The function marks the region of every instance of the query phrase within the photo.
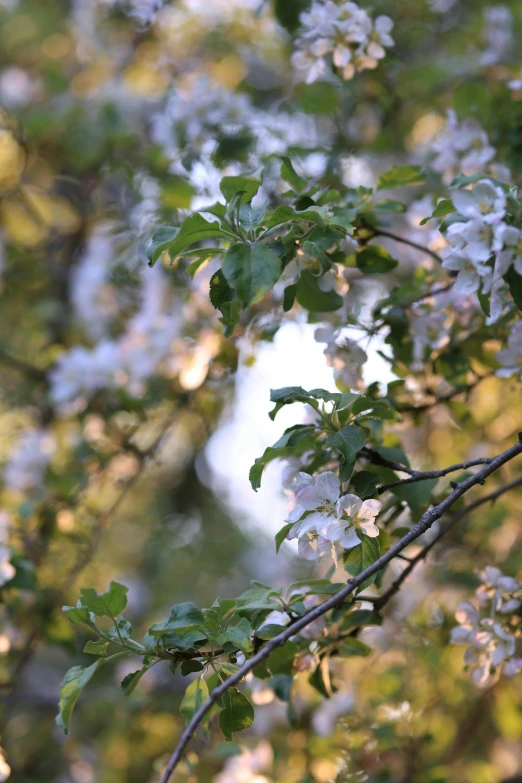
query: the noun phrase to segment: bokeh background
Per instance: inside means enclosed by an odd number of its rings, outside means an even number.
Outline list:
[[[278,155],[292,153],[305,174],[369,187],[390,163],[427,161],[450,108],[481,123],[499,165],[509,166],[514,183],[522,178],[521,5],[516,0],[498,5],[466,0],[374,0],[369,11],[393,17],[395,45],[378,68],[344,84],[335,78],[307,85],[297,81],[290,65],[292,38],[307,0],[128,0],[0,0],[0,437],[2,529],[8,529],[14,569],[1,588],[0,652],[1,740],[14,782],[21,783],[135,783],[155,780],[183,725],[177,709],[186,683],[163,667],[152,669],[129,700],[117,686],[128,670],[104,668],[79,703],[68,738],[54,724],[60,682],[67,667],[88,659],[81,652],[87,638],[61,614],[60,605],[74,603],[80,585],[105,589],[111,578],[130,586],[128,619],[143,632],[175,603],[190,599],[200,606],[243,592],[254,578],[278,587],[315,571],[286,544],[276,559],[273,540],[288,508],[277,463],[271,466],[259,494],[248,483],[248,466],[306,411],[284,410],[274,424],[268,418],[270,389],[288,385],[336,389],[333,375],[303,313],[294,311],[282,323],[281,310],[262,302],[234,340],[225,339],[208,300],[209,270],[192,280],[179,268],[147,268],[144,249],[155,227],[215,199],[221,174],[265,166],[265,195],[277,198]],[[339,693],[327,703],[300,677],[293,715],[269,692],[254,692],[256,723],[235,745],[196,740],[174,780],[190,783],[326,783],[330,781],[497,783],[522,773],[522,680],[503,680],[485,691],[477,690],[463,670],[462,649],[448,645],[455,607],[475,588],[474,567],[497,563],[513,577],[521,572],[520,494],[513,493],[469,519],[427,566],[419,568],[389,611],[383,627],[364,631],[376,651],[368,658],[336,662]],[[415,467],[442,467],[461,459],[494,454],[511,444],[521,423],[517,382],[490,377],[465,398],[433,408],[423,419],[408,417],[395,428]],[[422,188],[414,190],[408,214],[396,218],[398,231],[434,248],[441,238],[418,221],[432,212]],[[364,382],[393,380],[384,344],[375,339],[367,348]],[[383,285],[404,281],[430,256],[390,244],[402,265]],[[360,280],[355,293],[363,314],[386,289]],[[76,348],[65,373],[52,375],[58,360]],[[127,358],[115,378],[115,350]],[[516,466],[502,473],[505,480],[516,475]]]

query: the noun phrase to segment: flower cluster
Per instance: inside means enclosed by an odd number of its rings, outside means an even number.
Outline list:
[[[10,452],[8,461],[5,467],[3,477],[6,487],[16,492],[32,492],[40,486],[47,467],[55,451],[56,445],[53,435],[47,430],[43,429],[39,430],[31,429],[24,432],[14,444]]]
[[[513,17],[512,13],[508,7],[504,5],[495,5],[484,9],[484,34],[486,47],[482,54],[481,61],[483,65],[493,65],[499,62],[504,58],[511,47],[513,42]]]
[[[520,597],[521,586],[515,578],[504,576],[497,567],[487,567],[478,575],[482,583],[476,592],[476,605],[470,602],[465,602],[460,605],[455,616],[459,625],[451,631],[451,640],[453,644],[468,644],[464,657],[465,663],[471,667],[473,680],[477,685],[484,686],[502,671],[510,677],[522,671],[522,658],[516,657],[516,640],[518,636],[518,619],[513,616],[522,604]]]
[[[448,174],[450,178],[461,172],[471,174],[483,171],[495,156],[497,150],[490,144],[487,134],[475,119],[467,118],[460,122],[452,109],[447,111],[447,122],[431,144],[431,151],[434,157],[430,164],[435,171]]]
[[[470,190],[455,191],[452,197],[459,219],[447,227],[446,236],[450,246],[444,250],[443,267],[458,273],[454,288],[457,293],[469,294],[480,291],[491,298],[489,323],[493,323],[500,317],[509,298],[507,285],[502,277],[513,267],[518,274],[522,274],[522,230],[507,223],[507,198],[504,189],[488,179],[482,179]]]
[[[104,339],[93,348],[75,346],[62,355],[49,374],[52,401],[60,408],[66,411],[68,405],[82,399],[90,399],[98,390],[124,388],[135,397],[143,393],[145,381],[155,373],[162,362],[170,355],[172,343],[179,331],[178,318],[165,313],[162,308],[164,293],[160,267],[155,274],[145,273],[141,307],[134,317],[128,322],[126,331],[116,340]]]
[[[336,3],[331,0],[314,0],[310,10],[301,14],[300,19],[302,29],[292,59],[293,64],[302,80],[311,83],[326,74],[329,62],[333,63],[345,80],[352,79],[356,72],[377,67],[378,63],[386,54],[385,48],[393,46],[394,42],[390,34],[393,27],[393,21],[388,16],[379,16],[373,21],[366,11],[353,2]]]
[[[375,519],[381,508],[381,503],[373,499],[363,501],[354,494],[341,495],[341,485],[338,477],[331,471],[326,471],[315,476],[302,472],[298,474],[293,486],[296,502],[286,521],[293,524],[286,535],[289,540],[298,539],[298,550],[300,555],[309,560],[317,559],[326,554],[331,556],[336,560],[335,544],[339,544],[342,549],[349,549],[358,546],[361,542],[360,534],[374,538],[379,535],[379,530],[375,523]]]
[[[518,320],[513,326],[507,342],[507,348],[498,352],[496,357],[502,368],[498,370],[496,374],[500,377],[509,377],[515,374],[522,374],[522,320]]]
[[[334,369],[334,377],[342,388],[351,389],[359,386],[362,376],[362,369],[368,358],[367,353],[352,340],[344,338],[339,341],[339,330],[335,330],[332,326],[324,326],[315,330],[314,338],[318,342],[327,344],[324,353],[327,358],[327,364]]]

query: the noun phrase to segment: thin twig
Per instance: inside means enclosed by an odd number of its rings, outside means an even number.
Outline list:
[[[439,478],[456,471],[479,465],[486,465],[491,463],[492,458],[480,458],[452,465],[444,469],[419,472],[412,476],[406,479],[401,479],[382,485],[378,488],[378,493],[381,494],[387,490],[395,487],[435,478]]]
[[[397,405],[395,409],[399,412],[406,412],[419,413],[430,409],[440,404],[440,403],[449,401],[461,394],[466,394],[473,390],[480,383],[485,379],[493,375],[495,371],[491,371],[481,376],[479,376],[472,382],[464,386],[458,387],[443,395],[439,396],[431,392],[424,392],[427,394],[431,394],[436,399],[432,402],[423,404],[418,406],[409,404]]]
[[[440,255],[427,247],[408,239],[379,228],[378,228],[374,236],[382,236],[410,246],[433,257],[438,263],[442,264],[442,259]]]
[[[424,560],[433,547],[464,517],[480,506],[488,502],[492,502],[505,493],[518,486],[522,485],[522,476],[477,500],[467,506],[451,518],[451,520],[439,531],[432,541],[422,548],[417,555],[410,559],[408,564],[397,578],[392,584],[375,602],[376,609],[382,609],[398,591],[403,583],[413,570],[418,563]]]
[[[483,483],[485,479],[507,462],[522,453],[522,432],[518,443],[493,459],[490,464],[455,487],[452,493],[437,505],[426,512],[411,530],[376,561],[357,576],[349,580],[346,586],[333,596],[298,619],[294,623],[268,642],[234,673],[212,691],[208,700],[195,712],[181,736],[169,760],[159,783],[167,783],[173,773],[193,735],[207,714],[229,688],[237,684],[258,665],[268,658],[271,652],[285,643],[293,635],[330,610],[340,605],[361,585],[370,577],[377,573],[405,548],[424,533],[463,495],[475,485]]]

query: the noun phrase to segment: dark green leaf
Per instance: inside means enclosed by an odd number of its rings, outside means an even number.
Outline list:
[[[431,500],[431,494],[433,489],[437,483],[437,479],[426,479],[426,480],[404,485],[397,486],[391,489],[392,493],[397,497],[407,503],[411,510],[414,517],[419,517],[423,512]]]
[[[252,639],[252,627],[246,618],[242,618],[236,626],[228,626],[227,630],[218,636],[217,642],[222,648],[229,644],[245,653],[249,653],[253,650]]]
[[[172,631],[180,631],[187,630],[195,626],[199,627],[203,626],[204,618],[203,613],[192,602],[185,602],[172,607],[169,618],[161,622],[152,625],[149,630],[150,634],[156,637],[165,635]]]
[[[343,304],[343,298],[333,290],[324,291],[319,287],[317,278],[307,269],[301,272],[297,286],[296,298],[299,304],[310,312],[315,313],[332,312],[339,309]]]
[[[140,670],[130,673],[124,677],[120,684],[120,687],[122,691],[126,696],[130,696],[134,691],[142,677],[145,674],[149,667],[144,665]]]
[[[404,213],[407,209],[406,205],[399,201],[391,199],[386,199],[375,203],[374,207],[373,207],[375,211],[379,213],[390,214],[395,214]]]
[[[384,274],[390,272],[398,265],[398,261],[391,256],[386,249],[378,245],[370,245],[360,250],[356,255],[356,266],[365,274]]]
[[[504,277],[509,286],[511,294],[519,310],[522,310],[522,276],[517,273],[512,267]]]
[[[258,191],[261,185],[261,179],[255,176],[226,176],[221,179],[220,185],[220,189],[227,202],[230,203],[235,195],[241,193],[240,204],[244,205],[251,201]]]
[[[351,491],[363,500],[365,499],[374,497],[376,492],[376,488],[378,485],[378,477],[369,471],[360,471],[352,476],[351,481]]]
[[[361,534],[361,544],[344,553],[344,565],[347,572],[352,576],[356,576],[370,566],[379,559],[380,555],[379,542],[378,538],[374,538]],[[374,582],[376,578],[375,574],[368,578],[359,589],[360,590]]]
[[[368,645],[356,638],[352,637],[348,637],[340,643],[339,652],[341,656],[367,656],[373,651]]]
[[[295,302],[296,295],[298,286],[295,284],[290,284],[284,289],[283,298],[283,312],[289,312],[292,308]]]
[[[80,597],[81,605],[98,617],[107,617],[112,619],[118,617],[124,610],[127,604],[127,597],[128,588],[114,581],[112,581],[107,592],[99,594],[92,588],[84,588],[80,589]]]
[[[147,256],[151,266],[153,265],[158,258],[169,246],[175,239],[179,231],[179,227],[167,226],[161,226],[154,233],[147,249]]]
[[[167,249],[171,258],[173,259],[182,253],[183,250],[193,244],[207,238],[221,238],[225,236],[221,230],[217,221],[210,222],[205,219],[197,212],[192,215],[187,217],[177,232],[172,238],[170,242],[163,241],[161,245],[152,252],[149,250],[149,255],[151,266],[159,256],[163,250]]]
[[[244,730],[250,727],[254,720],[254,710],[252,704],[240,691],[235,688],[229,688],[222,697],[223,708],[219,717],[219,724],[222,731],[228,741],[232,741],[232,734],[236,732]]]
[[[227,281],[234,291],[244,307],[248,306],[260,300],[267,292],[271,290],[281,275],[281,259],[265,245],[258,243],[235,243],[227,252],[223,261],[223,273]]]
[[[286,181],[292,187],[295,192],[300,193],[307,187],[307,181],[297,174],[290,159],[287,157],[282,157],[281,175],[282,179]]]
[[[455,212],[455,208],[451,199],[441,199],[430,216],[423,219],[420,223],[421,226],[425,225],[430,219],[440,217],[444,217],[451,213]]]
[[[313,276],[323,276],[332,266],[332,262],[327,254],[319,244],[307,240],[303,243],[302,247],[305,253],[319,262],[320,267],[319,274]]]
[[[276,547],[276,553],[278,553],[280,548],[282,544],[286,539],[287,534],[293,525],[293,523],[288,523],[281,528],[278,532],[275,537]]]
[[[190,660],[191,659],[181,662],[181,667],[180,669],[182,676],[187,676],[188,674],[203,671],[204,667],[202,663],[194,659]]]

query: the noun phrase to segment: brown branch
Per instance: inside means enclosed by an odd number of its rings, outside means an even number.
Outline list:
[[[403,244],[405,244],[411,247],[427,254],[434,258],[438,263],[442,264],[442,259],[440,255],[434,251],[431,250],[427,247],[406,238],[385,230],[378,228],[374,236],[375,237],[382,236]]]
[[[403,583],[413,570],[418,563],[425,559],[428,554],[435,545],[464,517],[483,504],[494,501],[503,494],[518,486],[522,485],[522,477],[520,477],[468,505],[454,516],[437,534],[432,541],[422,548],[417,555],[410,559],[408,564],[398,577],[386,591],[378,598],[374,602],[376,609],[380,609],[384,607],[398,591]]]
[[[346,586],[336,594],[305,614],[267,643],[234,673],[212,691],[208,700],[195,712],[181,736],[167,764],[160,783],[167,783],[171,777],[193,735],[207,714],[229,688],[237,684],[258,665],[268,658],[272,651],[283,645],[293,635],[330,610],[340,605],[360,586],[370,577],[377,573],[405,548],[424,533],[463,495],[474,486],[480,483],[507,462],[522,453],[522,432],[518,443],[496,457],[479,472],[457,485],[452,492],[440,503],[426,512],[411,530],[376,561],[357,576],[349,580]]]
[[[406,479],[400,479],[383,485],[378,488],[378,493],[380,494],[389,489],[396,487],[435,478],[439,478],[456,471],[479,465],[486,465],[491,463],[492,458],[479,458],[477,459],[452,465],[444,469],[418,472]]]

